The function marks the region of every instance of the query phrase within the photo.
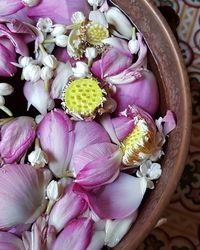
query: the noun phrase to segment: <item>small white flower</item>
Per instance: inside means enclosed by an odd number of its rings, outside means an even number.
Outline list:
[[[134,39],[136,40],[130,40],[128,43],[128,47],[131,53],[133,54],[137,54],[139,50],[140,49],[138,40]]]
[[[45,55],[43,59],[43,63],[46,67],[47,66],[52,69],[55,69],[57,67],[58,63],[58,62],[55,56],[53,55],[46,55],[46,57]]]
[[[55,37],[62,35],[64,35],[67,31],[66,26],[61,24],[55,24],[53,27],[53,29],[51,33],[52,36]]]
[[[52,79],[53,75],[53,70],[47,66],[44,66],[41,70],[41,79],[45,81],[45,80],[49,80]]]
[[[38,147],[28,155],[28,160],[31,164],[33,166],[37,168],[43,168],[48,162],[48,158],[45,152],[40,149],[42,148]]]
[[[32,7],[37,5],[38,3],[39,5],[40,0],[22,0],[22,2],[25,6]]]
[[[5,104],[5,98],[4,97],[0,95],[0,106],[4,106]]]
[[[29,65],[33,60],[33,58],[31,57],[26,57],[20,56],[18,61],[20,66],[23,68]]]
[[[140,171],[139,169],[136,173],[137,177],[142,177],[146,179],[147,183],[147,187],[151,189],[154,189],[154,184],[152,180],[156,180],[160,177],[162,172],[161,167],[162,166],[158,163],[152,163],[152,161],[150,160],[148,160],[140,166]]]
[[[94,6],[101,6],[104,2],[104,0],[88,0],[89,5]]]
[[[74,74],[75,77],[78,78],[83,78],[87,76],[88,76],[89,72],[89,69],[87,64],[83,62],[78,61],[77,63],[76,61],[76,67],[74,68],[72,68],[72,70]]]
[[[55,38],[55,42],[58,47],[66,47],[68,43],[68,36],[64,35],[60,35]]]
[[[94,47],[88,47],[87,49],[86,47],[85,53],[85,57],[89,59],[90,60],[96,58],[98,54],[97,51]]]
[[[5,96],[9,95],[13,93],[14,89],[10,84],[6,83],[0,83],[0,94],[1,96]]]
[[[57,181],[53,180],[48,184],[47,189],[47,198],[52,201],[57,201],[60,197],[62,193],[63,190],[62,185],[60,185]]]
[[[53,28],[53,23],[51,19],[49,18],[39,18],[38,22],[37,23],[37,28],[43,32],[45,33],[49,33],[52,32]]]
[[[79,11],[77,12],[76,12],[72,15],[71,20],[73,24],[78,24],[83,22],[83,20],[84,22],[86,18],[85,17],[83,13]]]
[[[24,77],[25,80],[33,82],[37,82],[40,78],[41,74],[41,69],[39,65],[36,65],[30,64],[24,68],[22,73]]]

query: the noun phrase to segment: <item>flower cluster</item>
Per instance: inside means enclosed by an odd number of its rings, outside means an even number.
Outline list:
[[[113,248],[122,239],[136,219],[139,207],[147,189],[153,189],[162,172],[161,166],[158,162],[164,153],[162,148],[169,133],[176,127],[173,112],[167,111],[166,116],[154,119],[159,103],[159,95],[157,83],[153,73],[147,67],[147,47],[141,34],[122,11],[116,7],[110,6],[106,0],[62,0],[58,2],[54,0],[2,0],[0,12],[0,54],[1,58],[0,75],[4,79],[0,85],[0,110],[9,116],[0,119],[0,232],[0,248],[5,249],[62,250],[60,249],[87,250],[101,249],[105,245]],[[27,101],[27,110],[32,106],[32,112],[15,117],[5,105],[4,96],[11,95],[15,88],[4,81],[7,76],[11,83],[16,72],[20,73],[24,96]],[[16,86],[15,91],[21,91]]]

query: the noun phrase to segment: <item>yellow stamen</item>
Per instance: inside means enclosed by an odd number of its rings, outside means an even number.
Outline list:
[[[99,24],[92,22],[91,22],[87,25],[86,36],[87,42],[91,44],[92,45],[97,45],[101,43],[103,39],[108,38],[109,36],[109,34],[108,29],[107,29],[103,26]]]

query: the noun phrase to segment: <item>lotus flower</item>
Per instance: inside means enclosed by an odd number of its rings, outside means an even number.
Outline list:
[[[36,125],[33,119],[34,118],[22,116],[14,119],[9,122],[5,124],[1,127],[1,131],[0,152],[0,156],[4,163],[13,163],[19,159],[31,145],[35,137],[35,129]]]
[[[23,224],[33,223],[40,215],[46,207],[45,191],[47,183],[50,181],[51,175],[49,171],[41,171],[35,169],[29,165],[23,165],[11,164],[9,165],[4,165],[0,170],[0,183],[1,187],[0,196],[1,201],[0,206],[1,213],[0,216],[0,229],[8,229],[14,227],[18,225]]]
[[[92,64],[91,72],[96,76],[99,78],[104,79],[122,72],[124,70],[131,66],[133,58],[128,48],[128,44],[125,40],[117,38],[108,38],[103,41],[106,44],[110,45],[110,47],[107,51],[102,54],[101,59],[100,59],[96,61]]]
[[[22,240],[15,235],[11,233],[7,232],[0,232],[0,249],[5,250],[25,250]]]
[[[146,182],[144,178],[136,178],[124,173],[120,173],[119,177],[112,183],[93,191],[88,191],[82,188],[77,184],[74,185],[74,191],[86,200],[91,210],[101,219],[122,219],[130,215],[137,210],[143,198],[144,194],[146,190]]]
[[[30,18],[34,20],[37,20],[42,17],[47,17],[51,18],[54,22],[54,23],[63,24],[67,24],[67,25],[71,24],[71,18],[73,13],[78,11],[82,12],[86,15],[88,14],[89,10],[89,8],[86,0],[75,0],[72,2],[70,2],[66,0],[60,0],[58,5],[56,1],[42,0],[40,4],[34,7],[28,9],[28,13],[27,13]]]
[[[91,237],[92,232],[93,222],[91,219],[83,218],[79,218],[81,219],[76,219],[72,220],[58,236],[53,246],[52,250],[63,250],[67,249],[80,250],[85,250],[89,244]]]
[[[118,114],[124,110],[130,105],[136,105],[140,107],[153,116],[156,112],[158,108],[159,102],[159,95],[158,86],[155,78],[152,72],[151,71],[147,71],[143,70],[145,71],[140,71],[141,75],[141,78],[129,84],[116,85],[116,93],[114,97],[117,102],[118,106],[117,104],[116,114]]]
[[[46,153],[48,157],[49,163],[49,167],[54,174],[58,177],[62,177],[65,176],[65,172],[68,168],[69,163],[71,158],[74,142],[74,134],[73,130],[72,123],[68,117],[63,111],[59,110],[54,110],[49,113],[48,112],[40,123],[38,127],[37,134],[40,141],[41,147]]]
[[[59,232],[66,226],[69,221],[77,217],[84,212],[84,211],[87,207],[86,203],[81,197],[74,193],[72,189],[73,185],[74,184],[70,184],[67,188],[66,186],[65,192],[62,198],[58,201],[56,203],[52,209],[50,213],[48,224],[55,227],[56,231]]]
[[[0,54],[1,58],[0,69],[0,75],[3,76],[11,76],[16,73],[16,67],[10,63],[15,62],[16,57],[16,53],[17,53],[24,56],[28,55],[28,50],[27,45],[26,43],[34,40],[36,36],[29,26],[17,20],[13,19],[13,20],[1,23],[3,22],[0,21],[0,36],[1,40],[0,45]]]

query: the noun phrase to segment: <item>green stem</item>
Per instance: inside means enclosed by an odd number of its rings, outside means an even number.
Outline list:
[[[22,81],[25,80],[23,73],[21,74],[21,78],[20,78]]]
[[[41,43],[40,45],[39,43],[39,47],[42,53],[45,54],[46,54],[46,51]]]
[[[6,107],[4,106],[0,106],[0,109],[6,113],[7,115],[11,117],[12,116],[13,116],[12,112]]]
[[[49,80],[45,80],[44,83],[44,87],[46,92],[50,91],[49,90]]]
[[[136,40],[136,31],[135,27],[133,27],[132,32],[132,40]]]
[[[54,43],[55,41],[55,39],[46,39],[43,43],[43,44]]]
[[[92,66],[93,60],[91,57],[89,60],[88,58],[88,67],[90,68]]]
[[[47,215],[49,215],[54,204],[54,201],[50,200],[49,200],[45,213]]]
[[[39,140],[36,136],[35,143],[35,149],[40,148],[40,145]]]

